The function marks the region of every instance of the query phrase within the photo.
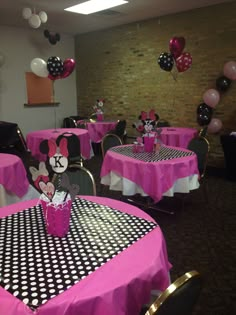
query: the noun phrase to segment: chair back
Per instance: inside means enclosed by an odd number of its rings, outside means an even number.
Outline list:
[[[77,128],[83,129],[87,129],[87,121],[85,120],[80,120],[78,121],[77,122]]]
[[[157,121],[159,122],[156,123],[156,127],[170,127],[170,124],[167,120],[161,119]]]
[[[77,126],[76,120],[73,118],[71,117],[67,117],[63,119],[63,128],[76,128]]]
[[[103,159],[104,158],[105,154],[111,147],[118,146],[123,144],[121,139],[118,135],[114,134],[106,134],[102,139],[101,146]]]
[[[89,121],[92,122],[96,122],[97,120],[97,114],[95,113],[91,114],[89,117]]]
[[[69,155],[68,157],[69,163],[78,161],[79,163],[81,160],[81,156],[80,141],[77,135],[73,133],[67,132],[64,133],[60,135],[59,136],[56,141],[58,146],[62,138],[66,138],[68,142],[67,146]]]
[[[202,287],[202,278],[199,272],[194,270],[184,274],[184,275],[180,277],[167,288],[151,305],[145,315],[188,315],[192,314],[193,309],[199,297]]]
[[[70,184],[75,184],[79,185],[79,194],[82,195],[96,195],[96,186],[94,177],[92,173],[86,168],[80,165],[76,164],[70,164],[66,170],[66,174],[68,175],[70,182]]]
[[[199,136],[197,137],[196,137],[191,140],[190,141],[187,147],[187,149],[188,149],[196,153],[198,161],[198,166],[199,172],[201,177],[204,177],[207,164],[209,149],[210,151],[210,146],[208,141],[205,137]]]

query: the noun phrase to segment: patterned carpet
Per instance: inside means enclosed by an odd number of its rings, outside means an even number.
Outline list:
[[[187,271],[195,269],[199,271],[203,277],[204,285],[202,293],[194,311],[194,315],[231,315],[236,314],[236,258],[236,231],[235,227],[236,219],[236,182],[232,182],[225,179],[224,176],[211,175],[206,176],[204,184],[208,189],[208,200],[205,198],[203,186],[187,195],[183,206],[183,196],[176,196],[173,198],[165,198],[158,204],[163,208],[176,210],[173,215],[166,214],[153,210],[146,211],[159,223],[165,237],[169,256],[169,260],[173,266],[171,270],[171,280],[173,281]],[[97,155],[90,160],[85,162],[84,166],[86,167],[94,174],[97,186],[97,195],[118,199],[122,198],[121,193],[112,191],[107,188],[102,187],[99,176],[102,160],[101,155]]]

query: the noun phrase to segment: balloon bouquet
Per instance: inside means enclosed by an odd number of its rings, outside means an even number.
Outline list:
[[[177,75],[171,72],[175,64],[178,72],[183,72],[187,70],[191,67],[192,61],[192,56],[187,52],[183,52],[183,51],[185,47],[185,38],[183,37],[174,37],[170,39],[169,44],[169,48],[170,52],[165,52],[161,53],[158,59],[158,64],[162,70],[170,72],[175,80],[177,79]]]
[[[49,78],[53,83],[53,103],[55,103],[55,99],[54,84],[55,80],[67,78],[73,71],[75,67],[75,62],[73,59],[69,58],[62,61],[59,57],[55,56],[52,56],[48,58],[47,62],[40,58],[34,58],[31,62],[31,69],[34,74],[40,77]],[[54,105],[55,127],[55,132],[57,132],[56,129],[56,108]]]
[[[236,62],[230,61],[225,63],[223,70],[223,75],[216,79],[216,89],[212,88],[204,92],[203,97],[204,102],[197,106],[197,121],[200,126],[203,126],[202,133],[205,134],[207,132],[211,134],[216,134],[221,130],[223,125],[221,120],[217,118],[212,118],[214,109],[220,100],[220,93],[226,92],[229,88],[231,84],[232,80],[236,80]]]

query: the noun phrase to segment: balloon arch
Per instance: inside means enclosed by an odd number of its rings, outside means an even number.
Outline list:
[[[221,130],[223,125],[221,120],[217,118],[212,118],[214,109],[220,100],[220,93],[226,92],[229,88],[233,80],[236,80],[236,61],[230,61],[226,62],[223,68],[223,75],[216,79],[216,89],[210,89],[204,92],[203,97],[203,103],[199,104],[197,108],[197,121],[200,126],[202,126],[205,131],[211,134],[217,133]]]

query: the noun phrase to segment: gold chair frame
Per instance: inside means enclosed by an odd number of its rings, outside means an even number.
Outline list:
[[[145,314],[146,315],[158,315],[158,311],[165,302],[168,299],[182,286],[187,282],[194,278],[199,278],[200,281],[201,277],[201,276],[199,272],[195,270],[194,270],[186,273],[173,282],[163,293],[159,295],[157,299],[153,302]]]
[[[112,137],[116,139],[117,139],[117,140],[119,143],[119,145],[122,145],[123,143],[121,139],[118,135],[110,133],[111,134],[107,134],[102,138],[101,145],[102,155],[104,159],[105,153],[104,146],[104,142],[105,142],[107,138]]]

